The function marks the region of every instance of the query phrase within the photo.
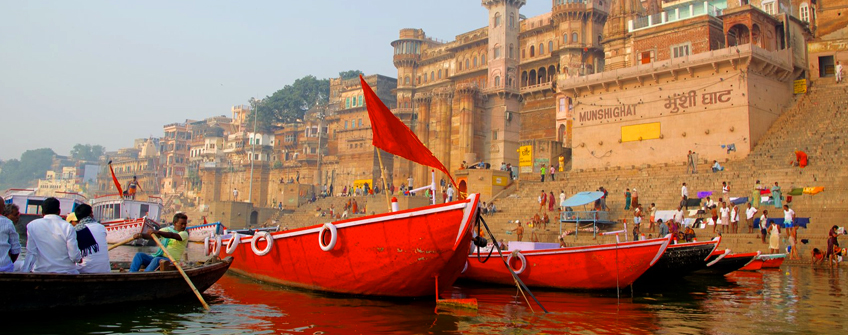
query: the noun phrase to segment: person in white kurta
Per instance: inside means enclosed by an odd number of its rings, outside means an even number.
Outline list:
[[[77,244],[76,233],[73,227],[59,216],[60,210],[60,204],[58,200],[52,197],[44,200],[42,207],[43,218],[32,221],[27,226],[27,241],[25,262],[21,269],[22,272],[60,273],[73,274],[79,274],[77,264],[81,259],[81,255]]]
[[[74,213],[79,219],[79,223],[74,227],[78,234],[78,244],[85,241],[81,234],[90,234],[96,243],[96,247],[91,247],[79,251],[84,254],[82,259],[82,263],[79,268],[79,273],[109,273],[111,270],[108,252],[108,246],[106,238],[107,233],[105,227],[93,218],[91,206],[86,204],[82,204],[75,208]]]

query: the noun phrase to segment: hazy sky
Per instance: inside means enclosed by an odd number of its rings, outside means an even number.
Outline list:
[[[444,0],[288,1],[26,1],[0,0],[0,159],[19,158],[21,153],[29,149],[48,147],[60,154],[67,154],[75,143],[101,144],[110,150],[131,146],[134,138],[161,136],[164,124],[219,115],[230,115],[231,105],[246,104],[250,97],[268,95],[303,76],[312,74],[320,78],[335,77],[341,71],[354,69],[396,77],[397,72],[392,63],[391,41],[398,38],[400,28],[423,28],[428,36],[451,41],[457,35],[486,25],[487,13],[478,0]],[[529,0],[520,13],[530,17],[550,11],[551,0]]]

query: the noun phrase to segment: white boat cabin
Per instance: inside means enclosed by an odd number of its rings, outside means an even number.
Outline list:
[[[95,219],[101,222],[105,222],[119,220],[136,219],[146,217],[149,219],[159,222],[163,207],[160,199],[151,197],[148,201],[145,201],[128,199],[115,195],[94,198],[91,203]]]
[[[13,204],[17,205],[21,214],[38,215],[42,215],[42,210],[41,206],[46,198],[50,198],[47,196],[38,196],[35,189],[8,189],[5,193],[3,197],[5,204]],[[68,193],[62,192],[63,197],[54,197],[60,201],[60,216],[66,216],[73,212],[77,206],[84,203],[85,199],[83,196],[76,193]]]

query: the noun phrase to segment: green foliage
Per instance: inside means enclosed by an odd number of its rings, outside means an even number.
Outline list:
[[[81,144],[77,144],[72,148],[71,153],[71,157],[78,160],[89,161],[97,161],[105,152],[105,148],[99,145]]]
[[[250,101],[255,107],[258,103],[258,108],[254,107],[255,112],[251,114],[248,118],[248,122],[252,123],[254,113],[258,115],[257,120],[257,127],[265,131],[273,129],[274,125],[278,123],[290,123],[303,118],[305,112],[310,108],[318,104],[324,104],[328,102],[329,94],[329,79],[318,79],[312,75],[308,75],[295,81],[292,85],[288,85],[269,96],[259,101]]]
[[[280,161],[275,161],[273,165],[273,168],[278,169],[282,168],[283,166],[282,162]]]
[[[356,78],[365,73],[359,70],[348,70],[350,71],[339,72],[339,77],[343,80],[351,79]]]
[[[51,167],[55,154],[53,150],[48,148],[29,150],[23,153],[20,160],[13,159],[4,163],[0,172],[0,190],[10,188],[18,188],[31,187],[35,186],[38,178],[43,178],[45,174]]]

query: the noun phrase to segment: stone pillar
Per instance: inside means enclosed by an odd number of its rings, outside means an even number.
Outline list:
[[[434,155],[442,162],[444,166],[450,169],[451,163],[450,155],[451,149],[452,117],[452,105],[453,93],[452,88],[434,92],[433,100],[434,110],[431,110],[437,126],[435,127],[433,151]]]
[[[430,141],[431,107],[431,98],[429,94],[425,93],[420,93],[415,96],[416,109],[418,117],[416,125],[415,132],[418,137],[425,146],[433,152],[434,147]],[[418,164],[415,163],[413,176],[415,183],[422,186],[430,181],[429,167]]]

